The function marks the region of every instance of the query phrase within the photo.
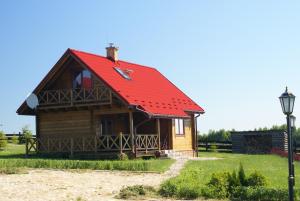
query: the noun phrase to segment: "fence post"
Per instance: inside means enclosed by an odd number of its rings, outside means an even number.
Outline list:
[[[26,137],[25,142],[25,150],[26,148],[25,152],[25,156],[28,157],[29,152],[28,147],[28,140]]]
[[[119,142],[120,150],[120,154],[124,153],[123,152],[123,142],[122,144],[123,135],[121,131],[119,134]]]

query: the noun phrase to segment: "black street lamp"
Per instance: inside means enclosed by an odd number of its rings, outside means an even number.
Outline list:
[[[296,117],[294,115],[290,115],[290,120],[291,130],[292,146],[291,144],[292,148],[292,171],[293,171],[292,173],[294,178],[295,179],[294,166],[294,155],[296,152],[295,148],[296,146],[296,142],[293,136],[294,132],[294,131],[296,128],[295,121],[296,123]],[[295,187],[295,181],[294,179],[294,185]]]
[[[294,184],[293,158],[292,141],[291,125],[291,121],[290,118],[293,111],[295,99],[295,97],[292,93],[288,92],[288,88],[286,86],[286,90],[279,98],[280,100],[283,113],[287,116],[287,124],[288,144],[288,160],[289,174],[288,178],[289,196],[289,201],[293,201],[294,199],[294,192],[293,188]]]

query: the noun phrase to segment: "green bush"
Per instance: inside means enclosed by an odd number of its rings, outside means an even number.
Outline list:
[[[166,180],[168,181],[163,182],[160,187],[159,192],[160,195],[164,197],[175,197],[177,190],[178,190],[177,187],[176,183],[175,183],[170,180]]]
[[[13,135],[11,139],[11,142],[14,144],[18,144],[19,142],[19,140],[17,136],[15,135]]]
[[[264,176],[260,173],[256,171],[252,173],[251,173],[247,179],[247,186],[257,187],[260,186],[265,186],[267,185],[267,181],[265,176]]]
[[[32,137],[32,131],[30,130],[28,125],[27,125],[23,127],[22,130],[22,136],[21,134],[19,141],[20,139],[20,143],[25,143],[27,139],[33,138]]]
[[[210,146],[211,151],[213,152],[217,152],[217,145],[213,144]]]
[[[120,190],[118,197],[122,199],[127,199],[135,197],[142,196],[155,193],[156,192],[154,188],[150,186],[136,185],[132,186],[124,187]]]
[[[199,193],[199,189],[196,188],[198,187],[192,186],[180,186],[176,195],[176,197],[186,199],[195,199],[201,195],[201,193]]]
[[[3,150],[7,145],[7,140],[6,136],[3,131],[0,131],[0,149]]]
[[[238,175],[236,174],[235,169],[231,174],[227,172],[212,174],[210,181],[207,184],[207,189],[206,187],[203,191],[202,189],[202,195],[207,198],[212,198],[223,199],[232,197],[236,198],[245,194],[247,195],[252,193],[252,189],[256,189],[257,188],[266,186],[266,179],[263,175],[256,171],[253,173],[248,177],[246,175],[243,168],[242,164],[240,164]],[[252,187],[248,189],[247,187]],[[256,190],[255,193],[257,193]]]
[[[128,155],[125,153],[121,153],[119,154],[118,155],[118,159],[124,161],[129,159]]]
[[[224,173],[213,173],[209,182],[207,185],[210,190],[203,196],[210,198],[215,198],[222,199],[228,197],[229,182],[230,173],[226,172],[222,172]]]
[[[252,201],[256,200],[261,201],[283,201],[288,200],[288,190],[286,189],[278,189],[262,187],[239,187],[235,189],[231,196],[231,200],[238,201]]]
[[[244,170],[243,165],[240,163],[238,175],[240,183],[242,186],[247,186],[247,180]]]

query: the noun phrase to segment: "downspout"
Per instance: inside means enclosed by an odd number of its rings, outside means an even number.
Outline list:
[[[198,140],[197,125],[197,119],[200,115],[201,114],[197,114],[194,118],[194,123],[195,127],[194,125],[195,129],[195,145],[196,147],[195,146],[196,152],[196,157],[198,157]]]

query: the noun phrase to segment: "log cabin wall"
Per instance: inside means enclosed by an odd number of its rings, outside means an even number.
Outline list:
[[[193,146],[192,133],[193,135],[191,124],[191,119],[185,119],[184,122],[184,135],[177,135],[175,132],[175,122],[173,118],[172,123],[172,135],[173,149],[176,150],[193,150]]]
[[[44,90],[48,90],[67,89],[72,89],[73,80],[75,76],[75,74],[83,70],[83,69],[74,59],[70,58],[68,60],[63,66],[57,74],[54,79],[53,79],[47,83],[45,88],[44,89]]]
[[[68,111],[46,112],[39,112],[39,137],[44,138],[51,137],[49,138],[64,137],[74,137],[91,136],[96,134],[93,132],[93,128],[91,112],[88,110],[83,110],[79,111]]]

